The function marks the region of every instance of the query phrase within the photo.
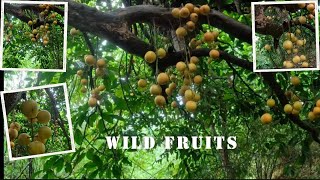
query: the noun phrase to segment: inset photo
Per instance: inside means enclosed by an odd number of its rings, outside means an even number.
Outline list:
[[[271,2],[254,2],[251,4],[252,12],[253,58],[254,72],[266,72],[289,71],[319,70],[319,27],[318,12],[318,1],[273,1]]]
[[[68,3],[66,2],[29,1],[13,1],[5,0],[1,2],[1,24],[0,67],[3,70],[43,71],[56,72],[65,72],[66,70],[67,29],[67,23]]]
[[[10,161],[15,160],[54,155],[75,152],[75,148],[74,141],[67,90],[67,86],[64,82],[63,84],[58,84],[46,86],[41,86],[34,88],[30,88],[19,90],[1,92],[1,96],[4,120],[4,124],[9,157]]]

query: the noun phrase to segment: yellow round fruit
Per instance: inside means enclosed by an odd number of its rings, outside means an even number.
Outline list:
[[[210,12],[210,7],[207,5],[202,5],[200,8],[200,13],[203,15],[208,15]]]
[[[317,99],[316,106],[319,107],[320,107],[320,98],[318,101]]]
[[[187,101],[186,104],[186,110],[189,112],[195,112],[197,108],[197,103],[194,101]]]
[[[306,24],[307,20],[305,16],[300,16],[299,19],[299,23],[302,24]]]
[[[314,11],[315,9],[315,5],[313,3],[309,3],[307,6],[307,10],[310,12]]]
[[[182,96],[184,96],[186,90],[190,89],[190,87],[186,85],[182,85],[179,91],[179,94]]]
[[[292,115],[296,115],[295,116],[299,115],[299,111],[295,109],[292,110]]]
[[[81,79],[80,83],[83,85],[87,85],[88,81],[87,79]]]
[[[161,86],[157,85],[158,84],[153,84],[150,88],[150,94],[155,95],[160,95],[162,93],[162,89]]]
[[[301,34],[301,30],[300,29],[296,29],[295,32],[298,36],[299,35]]]
[[[103,85],[98,86],[98,90],[100,91],[104,91],[105,89],[105,85],[101,84]]]
[[[193,63],[189,63],[188,66],[188,68],[191,73],[196,71],[197,70],[197,66]]]
[[[298,46],[303,46],[304,44],[303,40],[297,40],[296,43]]]
[[[142,88],[146,87],[147,83],[148,82],[144,79],[140,79],[138,82],[138,87]]]
[[[291,54],[293,52],[290,50],[285,51],[288,53],[286,54]]]
[[[46,143],[47,139],[41,139],[38,134],[39,133],[35,134],[34,139],[33,137],[33,141],[38,141],[43,143],[44,145]]]
[[[83,70],[78,70],[77,73],[78,76],[82,77],[83,75]]]
[[[172,90],[176,89],[177,86],[176,83],[173,82],[169,84],[169,88]]]
[[[75,28],[71,28],[70,32],[70,36],[71,35],[73,36],[78,35],[78,30]]]
[[[180,63],[179,61],[176,65],[176,69],[179,71],[184,71],[186,68],[187,67],[185,62],[180,61]]]
[[[284,107],[284,112],[288,114],[291,114],[293,109],[293,108],[290,104],[286,104]]]
[[[83,93],[86,93],[87,92],[87,88],[85,87],[81,87],[80,91]]]
[[[298,101],[296,101],[295,103],[294,101],[293,107],[295,110],[300,111],[302,108],[302,102]]]
[[[178,38],[182,38],[186,36],[187,35],[187,31],[184,27],[180,27],[176,29],[176,34]]]
[[[190,20],[195,23],[198,21],[198,14],[196,13],[192,13],[190,16]]]
[[[316,115],[312,112],[309,112],[308,114],[308,118],[310,121],[314,121],[316,119]]]
[[[193,12],[197,14],[200,14],[200,8],[199,8],[195,6],[194,7]]]
[[[300,55],[300,60],[302,61],[306,61],[307,59],[305,55]]]
[[[168,96],[172,95],[172,90],[170,88],[167,88],[166,87],[165,92]]]
[[[172,16],[175,18],[179,18],[180,17],[179,13],[180,15],[180,9],[178,8],[173,8],[171,12]]]
[[[148,51],[145,55],[144,57],[145,61],[149,62],[147,63],[152,63],[156,60],[156,56],[155,52],[151,51]]]
[[[33,25],[33,21],[28,21],[28,25],[30,26]]]
[[[296,95],[292,95],[292,98],[291,99],[293,102],[298,101],[301,99]]]
[[[186,3],[184,7],[188,9],[191,14],[194,10],[194,5],[191,3],[187,3],[187,5]]]
[[[268,113],[266,113],[262,115],[260,119],[263,125],[264,124],[268,124],[272,122],[272,115]]]
[[[270,51],[271,51],[271,46],[268,44],[267,44],[264,46],[265,50]]]
[[[213,51],[212,49],[209,53],[209,56],[214,59],[215,59],[219,58],[220,54],[218,50],[213,49]]]
[[[46,126],[43,126],[39,128],[38,133],[39,138],[43,139],[47,139],[51,137],[52,133],[52,132],[50,128]]]
[[[189,21],[186,23],[187,29],[188,31],[192,32],[195,28],[195,23],[193,21]]]
[[[189,17],[190,13],[189,9],[185,7],[181,8],[179,12],[179,16],[182,18],[186,18]]]
[[[317,107],[317,106],[313,108],[313,113],[316,115],[320,115],[320,107]]]
[[[16,122],[12,122],[9,127],[12,129],[17,129],[15,130],[20,131],[21,127],[19,123]]]
[[[43,45],[47,45],[49,42],[50,41],[44,40],[43,43]]]
[[[299,3],[298,5],[299,9],[300,7],[301,9],[306,7],[306,3]]]
[[[212,32],[206,32],[203,36],[203,41],[209,43],[214,41],[214,34],[213,36]]]
[[[86,63],[90,66],[93,66],[96,62],[96,60],[94,56],[92,55],[85,55],[85,59],[84,57]]]
[[[163,48],[159,48],[157,51],[157,56],[161,59],[165,57],[166,56],[166,52]]]
[[[199,62],[199,58],[195,56],[193,56],[190,58],[190,62],[196,64]]]
[[[310,67],[309,66],[308,62],[303,62],[301,66],[301,67],[306,68]]]
[[[90,99],[89,97],[88,103],[90,107],[95,107],[97,104],[97,99],[92,97]]]
[[[283,48],[287,50],[291,50],[293,48],[293,44],[292,41],[288,40],[287,40],[283,42]]]
[[[159,85],[163,85],[168,83],[169,81],[169,77],[167,73],[160,73],[157,77],[157,82]]]
[[[32,34],[37,34],[38,32],[38,30],[37,29],[33,29]]]
[[[103,59],[99,59],[97,62],[97,67],[102,68],[104,68],[106,65],[106,61]]]
[[[189,89],[185,91],[184,96],[186,100],[192,100],[194,98],[194,94],[192,90]]]
[[[18,133],[17,129],[9,128],[8,131],[10,140],[14,140],[16,137],[17,139]]]
[[[291,77],[290,81],[291,79],[291,84],[295,86],[296,86],[300,85],[300,81],[301,82],[299,78],[300,77],[295,76]]]
[[[103,77],[105,75],[106,69],[104,68],[96,68],[95,71],[96,76],[99,77]]]
[[[165,98],[161,95],[157,95],[154,100],[155,104],[160,107],[163,107],[166,103],[166,102]]]
[[[193,81],[196,85],[200,85],[201,84],[203,80],[202,76],[198,75],[194,77]]]
[[[18,138],[18,144],[19,144],[23,146],[27,146],[30,142],[30,136],[26,133],[21,133]]]
[[[15,145],[14,142],[10,141],[10,145],[11,149],[13,149]]]
[[[176,108],[178,107],[178,103],[175,101],[174,101],[171,103],[171,107]]]
[[[275,100],[273,99],[268,99],[267,102],[267,106],[272,107],[276,106],[275,105]]]
[[[288,68],[293,68],[294,66],[294,64],[290,61],[289,61],[285,63],[285,67]]]
[[[45,110],[42,110],[38,112],[37,118],[39,123],[45,124],[49,122],[51,118],[51,115],[49,111]]]
[[[196,102],[198,102],[201,98],[201,96],[199,94],[195,93],[193,100]]]
[[[301,62],[300,56],[297,55],[293,57],[292,62],[296,64]]]
[[[21,106],[21,112],[28,118],[35,118],[37,115],[39,107],[38,106],[37,102],[33,100],[26,100],[28,101],[24,101]]]
[[[294,53],[298,53],[298,49],[296,48],[291,51]]]
[[[29,154],[32,155],[42,154],[45,153],[45,146],[42,142],[38,141],[34,141],[30,143],[28,149]]]

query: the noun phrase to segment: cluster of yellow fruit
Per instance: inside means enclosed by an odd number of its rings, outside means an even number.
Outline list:
[[[300,9],[307,9],[309,13],[307,16],[309,19],[314,19],[315,11],[315,4],[313,3],[299,3],[298,6]],[[306,18],[305,16],[301,16],[297,19],[300,23],[302,22],[306,22]]]
[[[50,32],[49,27],[50,29],[50,24],[45,22],[52,22],[52,24],[51,25],[55,26],[58,22],[57,17],[58,13],[49,11],[53,9],[53,5],[47,4],[41,4],[40,3],[39,8],[41,11],[39,15],[40,17],[40,19],[44,19],[43,24],[39,26],[37,25],[38,19],[36,19],[28,21],[28,24],[31,28],[31,32],[27,32],[24,34],[30,38],[32,42],[40,41],[40,39],[43,44],[43,45],[47,45],[49,42],[49,36]]]
[[[85,55],[84,58],[85,62],[87,65],[96,67],[95,72],[96,77],[102,77],[105,75],[106,69],[106,63],[105,59],[102,58],[96,61],[96,58],[92,55]],[[105,90],[105,87],[102,83],[102,85],[100,85],[91,90],[91,96],[89,99],[88,103],[90,107],[95,107],[97,104],[98,100],[102,99],[101,98],[100,93],[101,92]],[[81,88],[81,92],[84,93],[86,93],[88,89],[88,80],[85,78],[83,78],[83,74],[84,74],[83,70],[79,70],[78,69],[77,74],[81,79],[80,82],[82,86]]]
[[[14,141],[17,137],[17,141],[19,145],[24,146],[28,146],[28,151],[30,155],[41,154],[45,153],[45,144],[47,140],[47,139],[51,137],[52,133],[51,129],[47,126],[41,126],[38,130],[37,134],[34,135],[32,143],[31,140],[31,136],[26,133],[24,133],[18,134],[21,128],[20,124],[16,122],[12,122],[9,127],[8,133],[9,131],[10,143],[12,149],[13,147],[14,149],[15,145]],[[22,103],[21,107],[21,111],[28,120],[32,124],[37,122],[43,124],[48,124],[51,119],[51,113],[45,110],[39,110],[39,108],[37,102],[33,100],[27,100]]]

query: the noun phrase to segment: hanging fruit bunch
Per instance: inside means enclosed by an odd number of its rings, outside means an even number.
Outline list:
[[[27,153],[30,155],[43,154],[46,150],[45,144],[47,140],[51,137],[52,133],[51,129],[47,126],[51,119],[51,115],[49,111],[45,110],[40,110],[37,102],[33,100],[27,100],[22,103],[21,107],[21,111],[31,125],[31,133],[38,132],[34,134],[22,133],[18,134],[21,129],[21,125],[17,122],[13,122],[10,124],[8,132],[9,132],[10,141],[11,149],[15,149],[15,145],[16,141],[21,147],[27,148]],[[42,125],[36,130],[35,122]]]

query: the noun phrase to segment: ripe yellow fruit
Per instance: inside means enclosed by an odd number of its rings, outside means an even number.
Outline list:
[[[157,82],[159,85],[163,85],[168,83],[169,81],[169,77],[167,73],[160,73],[157,77]]]
[[[267,44],[264,46],[265,50],[270,51],[271,51],[271,46],[268,44]]]
[[[71,28],[70,32],[70,36],[71,35],[73,36],[78,35],[78,30],[75,28]]]
[[[33,29],[32,33],[35,34],[39,33],[38,32],[38,30],[37,29]]]
[[[285,67],[288,68],[293,68],[294,66],[294,65],[291,61],[287,61],[289,62],[286,62]]]
[[[95,71],[96,76],[99,77],[103,77],[105,75],[106,69],[104,68],[96,68]]]
[[[176,34],[178,38],[182,38],[186,36],[187,35],[187,31],[184,27],[180,27],[176,29]]]
[[[200,14],[200,8],[199,8],[195,6],[194,7],[193,12],[197,14]]]
[[[286,104],[284,107],[284,112],[288,114],[291,114],[293,109],[293,108],[290,104]]]
[[[300,16],[299,19],[299,23],[302,24],[306,24],[307,20],[305,16]]]
[[[148,82],[144,79],[140,79],[138,82],[138,87],[142,88],[146,87],[147,83]]]
[[[301,82],[299,78],[300,77],[295,76],[291,77],[290,81],[291,79],[291,84],[295,86],[296,86],[300,85],[300,81]]]
[[[292,41],[288,40],[287,40],[283,42],[283,48],[287,50],[291,50],[293,48],[293,44]]]
[[[77,73],[78,76],[82,77],[83,75],[83,70],[78,70]]]
[[[195,56],[193,56],[190,58],[190,62],[196,64],[199,62],[199,58]]]
[[[99,59],[97,62],[97,67],[102,68],[104,68],[106,65],[106,61],[103,59]]]
[[[313,3],[309,3],[307,6],[307,10],[310,12],[314,11],[315,9],[315,5]]]
[[[198,102],[201,98],[201,96],[199,94],[195,93],[193,100],[196,102]]]
[[[305,8],[306,4],[307,3],[300,3],[299,2],[298,7],[302,9],[303,8]]]
[[[43,43],[43,45],[47,45],[49,42],[50,41],[44,40]]]
[[[84,57],[85,61],[89,66],[93,66],[96,62],[96,60],[94,56],[92,55],[85,55]]]
[[[97,99],[96,98],[90,97],[88,101],[89,106],[91,107],[95,107],[97,104]]]
[[[315,114],[313,112],[309,112],[308,114],[308,118],[310,121],[314,121],[316,118]]]
[[[300,55],[300,60],[302,61],[306,61],[307,59],[305,55]]]
[[[144,58],[148,63],[152,63],[156,60],[156,56],[155,52],[151,51],[149,51],[145,54]]]
[[[300,56],[297,55],[293,57],[292,62],[296,64],[301,62]]]
[[[210,12],[210,7],[207,5],[202,5],[200,8],[200,13],[203,15],[208,15]]]
[[[195,76],[193,80],[196,85],[200,85],[201,84],[203,80],[202,76],[198,75],[196,76]]]
[[[293,107],[295,110],[300,111],[302,108],[302,102],[298,101],[296,101],[295,103],[294,101]]]
[[[189,9],[185,7],[181,8],[179,12],[179,16],[182,18],[186,18],[189,17],[190,13]]]
[[[166,102],[165,98],[161,95],[157,95],[154,100],[155,104],[160,107],[163,107],[166,103]]]
[[[271,114],[267,113],[266,113],[262,115],[260,119],[263,125],[264,124],[268,124],[272,122],[272,118]]]
[[[296,115],[295,116],[299,115],[299,111],[295,109],[292,110],[292,115]]]
[[[297,95],[293,95],[291,99],[293,102],[301,100],[300,99]]]
[[[100,91],[104,91],[105,90],[105,86],[104,85],[100,85],[100,87],[99,85],[97,89]]]
[[[179,91],[179,94],[182,96],[184,96],[186,90],[190,89],[190,87],[186,85],[182,85]]]
[[[26,100],[28,101],[24,101],[21,106],[21,112],[28,118],[35,118],[37,115],[39,107],[38,106],[37,102],[33,100]]]
[[[49,111],[45,110],[42,110],[38,112],[37,118],[39,123],[45,124],[49,122],[51,118],[51,115]]]
[[[303,46],[304,44],[303,40],[297,40],[296,43],[298,46]]]
[[[192,90],[189,89],[185,91],[184,96],[187,101],[192,100],[194,98],[194,94]]]
[[[28,21],[28,25],[30,26],[33,25],[33,21]]]
[[[276,106],[275,105],[275,100],[273,99],[268,99],[267,102],[267,106],[272,107]]]
[[[180,61],[180,63],[179,61],[176,65],[176,69],[179,71],[184,71],[186,68],[187,67],[185,62]]]
[[[197,66],[193,63],[189,63],[188,66],[188,68],[191,73],[196,71],[197,70]]]
[[[320,115],[320,107],[314,107],[313,109],[313,113],[316,115]]]
[[[150,94],[155,95],[160,95],[162,93],[162,89],[161,86],[157,85],[158,84],[153,84],[150,88]]]
[[[15,145],[14,142],[10,141],[10,145],[11,149],[13,149]]]
[[[19,144],[23,146],[27,146],[30,142],[30,136],[26,133],[21,133],[18,138],[18,144]]]
[[[214,49],[209,52],[209,56],[214,59],[215,59],[219,58],[220,54],[221,53],[217,50]]]
[[[194,5],[191,3],[187,3],[187,5],[186,3],[184,7],[188,9],[191,14],[194,10]]]
[[[38,133],[39,138],[43,139],[47,139],[51,137],[52,133],[52,132],[50,128],[46,126],[43,126],[39,128]]]
[[[20,124],[16,122],[12,122],[9,127],[13,129],[16,129],[18,132],[21,128]]]
[[[171,107],[176,108],[178,107],[178,103],[175,101],[174,101],[171,103]]]
[[[172,90],[170,88],[167,88],[166,87],[165,92],[168,96],[172,95]]]
[[[39,133],[35,134],[33,141],[38,141],[43,143],[44,145],[46,143],[47,139],[41,139],[38,134]]]
[[[195,28],[195,23],[193,21],[189,21],[186,23],[187,29],[188,31],[192,32]]]
[[[319,107],[320,107],[320,98],[318,101],[317,99],[316,106]]]
[[[86,93],[87,92],[87,88],[85,87],[81,87],[81,90],[79,90],[83,93]]]
[[[303,62],[301,66],[301,67],[306,68],[310,67],[309,66],[308,62]]]
[[[298,36],[299,35],[301,34],[301,30],[300,29],[296,29],[295,32]]]
[[[187,101],[186,104],[186,110],[189,112],[195,112],[197,108],[197,103],[194,101]]]
[[[81,79],[81,81],[80,81],[82,85],[87,85],[88,81],[87,79]]]
[[[213,36],[212,32],[206,32],[203,37],[203,41],[209,43],[214,41],[214,34]]]
[[[180,17],[179,13],[180,15],[180,9],[178,8],[173,8],[171,12],[172,16],[175,18],[179,18]]]
[[[165,57],[166,56],[166,52],[163,48],[159,48],[157,51],[157,56],[161,59]]]
[[[169,84],[169,88],[172,90],[176,89],[177,86],[176,83],[173,82]]]
[[[32,155],[41,154],[45,153],[45,146],[42,142],[38,141],[34,141],[30,143],[28,149],[29,154]]]
[[[198,14],[196,13],[192,13],[190,16],[190,20],[195,23],[198,21]]]
[[[9,128],[8,131],[10,140],[14,140],[18,135],[18,133],[17,129]]]

